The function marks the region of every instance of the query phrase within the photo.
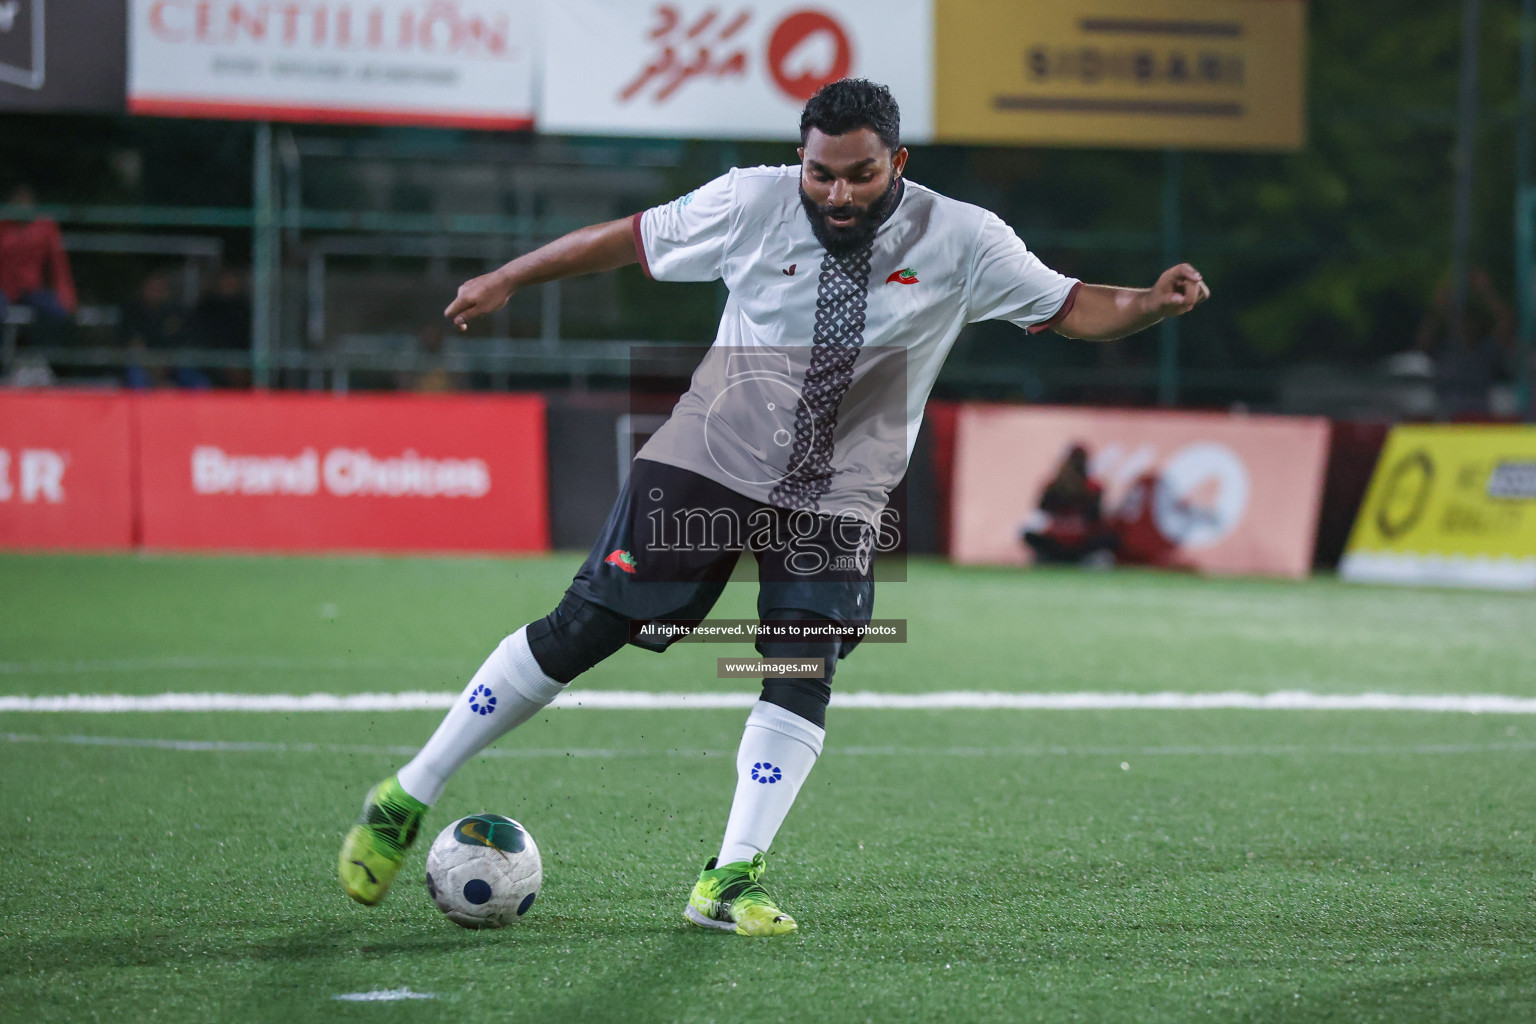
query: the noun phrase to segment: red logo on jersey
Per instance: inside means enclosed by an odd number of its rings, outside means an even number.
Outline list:
[[[628,552],[621,549],[617,549],[605,558],[605,563],[614,565],[625,572],[633,575],[636,571],[636,559]]]
[[[919,283],[915,270],[911,268],[904,268],[893,273],[886,279],[886,283],[899,283],[905,285],[913,285]]]
[[[796,270],[797,264],[792,264],[787,268],[780,272],[786,276],[793,276]]]

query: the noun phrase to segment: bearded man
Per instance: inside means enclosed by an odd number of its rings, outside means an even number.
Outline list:
[[[898,105],[885,86],[845,79],[822,88],[802,110],[799,165],[735,169],[667,205],[579,230],[464,284],[444,313],[462,330],[527,286],[637,263],[656,281],[725,281],[730,293],[715,340],[667,422],[640,450],[601,535],[555,610],[507,637],[476,673],[419,755],[371,791],[339,857],[345,891],[367,905],[382,900],[425,814],[455,770],[477,752],[548,705],[574,678],[628,644],[660,652],[710,612],[742,551],[751,550],[759,565],[760,653],[767,665],[799,666],[784,674],[767,672],[739,746],[735,794],[718,853],[702,870],[683,913],[698,926],[744,935],[780,935],[798,927],[761,886],[765,855],[821,752],[834,669],[855,647],[874,603],[873,553],[880,543],[888,498],[905,473],[927,397],[948,352],[965,324],[994,318],[1083,339],[1116,339],[1193,308],[1210,294],[1193,266],[1167,269],[1150,290],[1084,284],[1045,267],[998,216],[906,180]]]

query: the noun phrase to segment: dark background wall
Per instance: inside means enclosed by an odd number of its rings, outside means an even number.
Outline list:
[[[126,0],[11,0],[18,5],[10,21],[0,20],[0,111],[121,113],[125,108],[126,56],[125,46]],[[39,19],[43,30],[44,47],[41,55],[35,45]],[[40,70],[43,76],[40,84],[31,77]]]

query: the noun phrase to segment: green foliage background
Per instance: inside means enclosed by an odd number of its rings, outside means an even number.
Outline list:
[[[1360,367],[1408,347],[1437,284],[1449,274],[1454,146],[1461,37],[1460,4],[1407,0],[1401,3],[1311,4],[1308,64],[1308,145],[1300,152],[1273,154],[1185,153],[1183,224],[1187,255],[1205,274],[1218,301],[1182,323],[1187,366],[1263,369],[1305,361]],[[978,201],[993,200],[1025,238],[1036,227],[1153,234],[1160,229],[1162,154],[1100,151],[979,151],[968,154],[969,174],[983,184]],[[1474,264],[1486,268],[1498,291],[1513,303],[1513,209],[1518,69],[1519,5],[1513,0],[1494,0],[1482,6],[1480,120],[1475,155]],[[1046,260],[1075,274],[1122,283],[1143,283],[1162,266],[1155,244],[1139,252],[1089,251],[1040,246]],[[1156,358],[1151,335],[1127,343],[1119,358],[1144,363]],[[1062,343],[1057,358],[1089,360],[1105,356]]]

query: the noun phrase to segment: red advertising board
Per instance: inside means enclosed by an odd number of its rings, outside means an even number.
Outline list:
[[[112,395],[0,392],[0,548],[125,548],[133,545],[132,440],[129,399]]]
[[[151,548],[304,551],[536,551],[548,548],[545,404],[539,396],[467,397],[396,395],[345,398],[302,394],[155,394],[138,399],[144,545]]]
[[[1081,550],[1097,545],[1123,563],[1153,564],[1215,572],[1302,577],[1310,568],[1328,448],[1328,421],[1310,418],[970,405],[963,408],[958,421],[951,554],[960,563],[1026,564],[1039,552],[1051,553],[1045,542],[1026,543],[1023,533],[1050,530],[1045,491],[1055,480],[1071,480],[1072,470],[1064,468],[1074,448],[1083,448],[1089,491],[1098,493],[1102,516],[1091,522],[1075,522],[1059,534],[1066,549]]]

